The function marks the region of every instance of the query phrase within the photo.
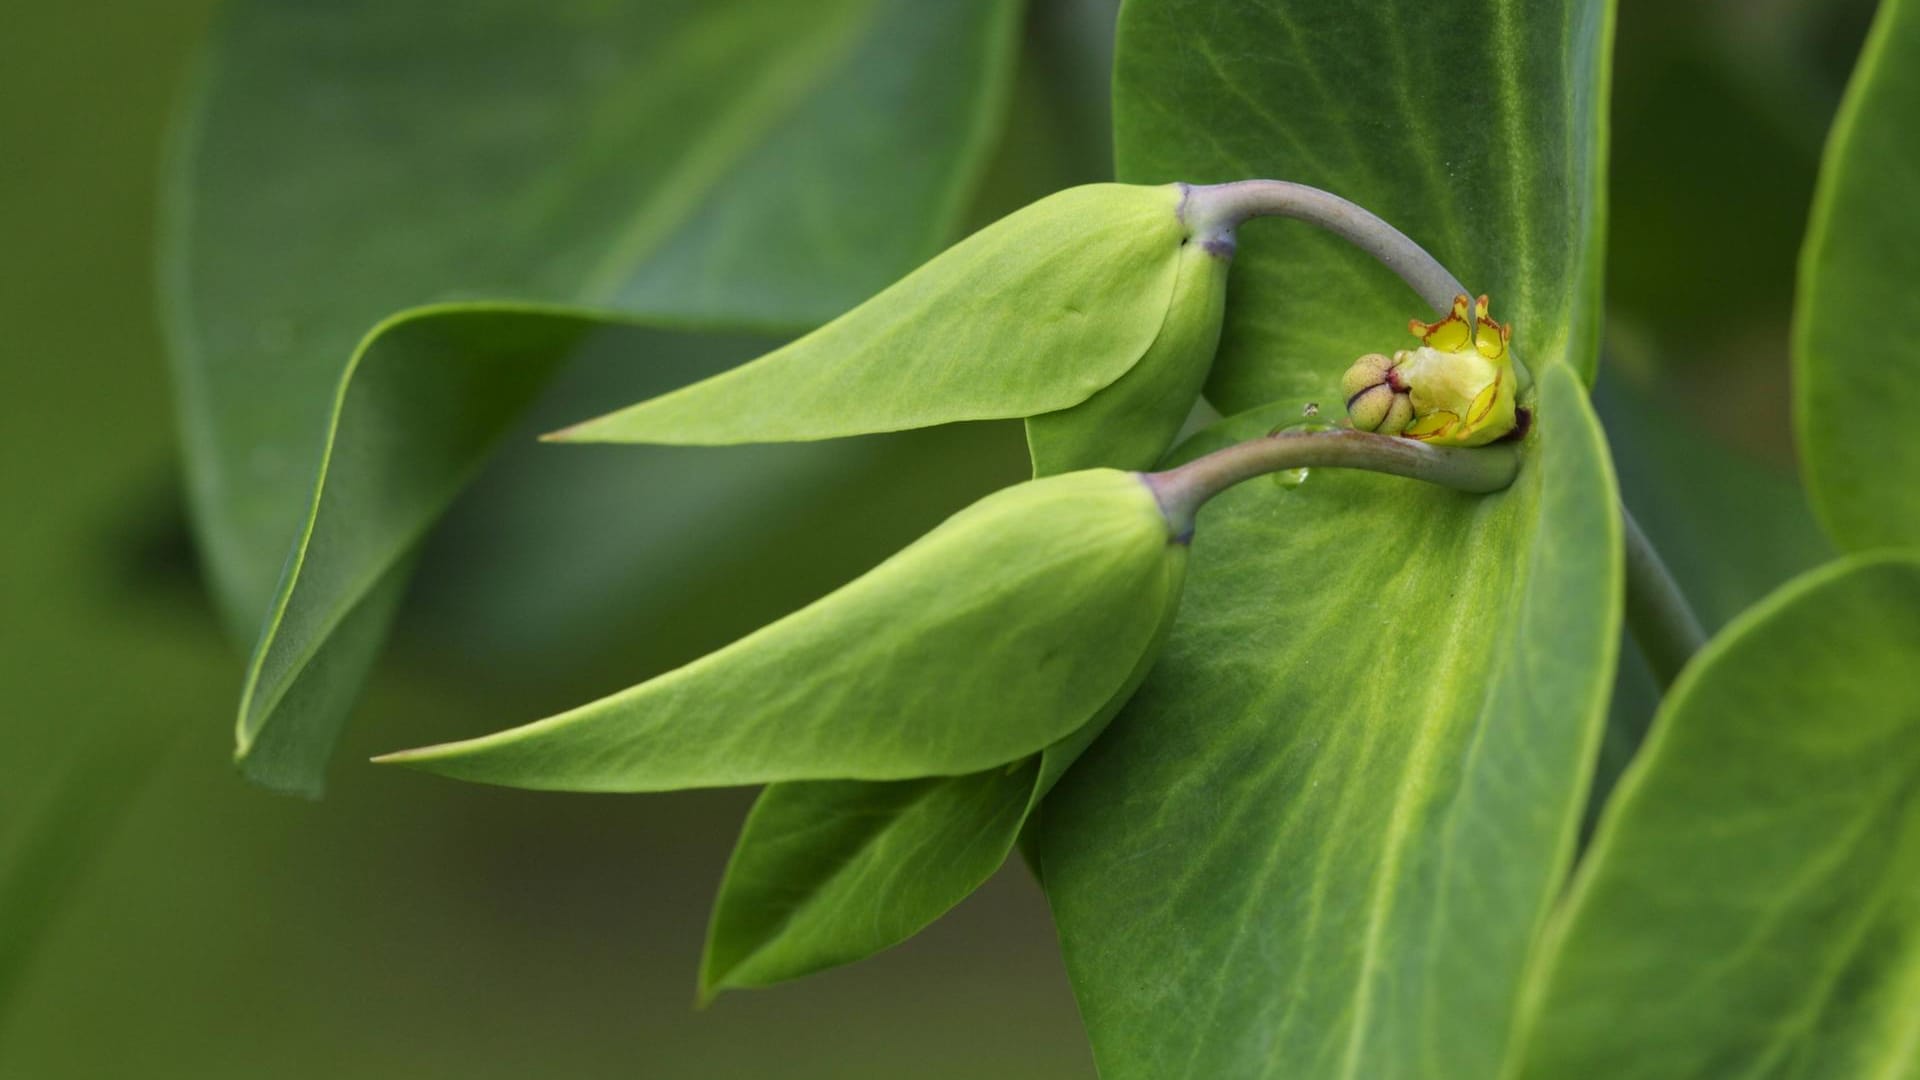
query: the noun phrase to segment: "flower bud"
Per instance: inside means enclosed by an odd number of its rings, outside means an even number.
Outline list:
[[[1508,348],[1510,328],[1489,318],[1487,296],[1477,298],[1473,324],[1468,321],[1468,297],[1458,295],[1449,314],[1433,324],[1411,319],[1409,329],[1423,342],[1418,349],[1398,351],[1390,361],[1379,353],[1357,359],[1342,379],[1353,427],[1441,445],[1469,447],[1484,445],[1513,433],[1516,423],[1515,372]]]
[[[1404,387],[1394,372],[1394,361],[1378,353],[1363,356],[1352,365],[1343,377],[1342,385],[1351,422],[1356,429],[1392,435],[1400,434],[1412,417],[1412,405]]]

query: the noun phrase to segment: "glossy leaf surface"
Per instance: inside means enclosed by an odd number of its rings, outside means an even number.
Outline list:
[[[1920,648],[1920,558],[1907,554],[1841,560],[1795,580],[1730,625],[1687,669],[1661,708],[1650,739],[1609,805],[1576,884],[1557,919],[1533,1003],[1537,1012],[1514,1074],[1525,1079],[1588,1075],[1628,1078],[1762,1076],[1899,1078],[1920,1075],[1920,691],[1911,672]]]
[[[1041,834],[1043,876],[1096,1055],[1106,1077],[1485,1076],[1497,1068],[1531,941],[1568,865],[1611,676],[1617,630],[1618,535],[1605,448],[1575,375],[1558,363],[1541,373],[1540,415],[1513,488],[1477,497],[1379,475],[1316,470],[1296,489],[1256,479],[1216,499],[1198,517],[1187,596],[1158,668],[1048,801]],[[1297,401],[1234,418],[1192,441],[1185,456],[1299,415]]]
[[[1599,323],[1604,115],[1610,7],[1604,0],[1457,0],[1360,4],[1331,0],[1132,0],[1122,11],[1116,56],[1115,125],[1117,174],[1127,182],[1218,182],[1268,176],[1322,187],[1371,209],[1427,248],[1473,291],[1491,293],[1497,317],[1514,323],[1514,350],[1533,368],[1557,356],[1591,377]],[[1331,396],[1344,368],[1362,353],[1409,346],[1400,330],[1423,305],[1393,274],[1308,224],[1256,220],[1241,229],[1220,355],[1207,393],[1224,413],[1237,412],[1283,398]]]
[[[1166,322],[1184,252],[1178,188],[1099,184],[1072,188],[1017,211],[969,237],[844,316],[781,349],[737,369],[559,433],[564,440],[704,444],[809,440],[970,420],[1021,417],[1075,406],[1124,376],[1148,352]],[[1134,465],[1151,465],[1173,433],[1167,432],[1162,443]]]
[[[950,241],[998,118],[1017,19],[1013,0],[833,0],[824,4],[667,2],[625,5],[573,0],[531,6],[497,0],[463,6],[456,20],[432,3],[357,1],[327,5],[251,0],[233,5],[211,48],[176,150],[166,254],[172,343],[195,516],[221,604],[235,628],[256,626],[301,520],[334,386],[355,344],[376,321],[406,306],[466,296],[594,305],[686,322],[807,326],[839,313]]]
[[[1153,496],[1136,473],[1090,470],[1021,484],[986,497],[853,583],[795,613],[687,666],[564,714],[480,738],[391,755],[385,758],[458,778],[536,789],[642,791],[811,779],[900,779],[976,772],[1031,755],[1087,724],[1126,681],[1160,632],[1165,598],[1176,587],[1185,558]]]
[[[1906,419],[1920,412],[1920,294],[1914,286],[1920,279],[1920,141],[1914,138],[1915,115],[1920,109],[1920,2],[1884,0],[1830,137],[1802,259],[1795,325],[1795,409],[1803,471],[1817,512],[1836,543],[1846,551],[1920,544],[1920,439]]]

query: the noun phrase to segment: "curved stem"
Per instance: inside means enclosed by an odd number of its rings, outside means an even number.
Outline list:
[[[1210,185],[1188,185],[1181,213],[1209,247],[1233,249],[1235,230],[1250,217],[1278,216],[1311,222],[1347,240],[1396,273],[1438,313],[1448,312],[1454,297],[1470,293],[1434,256],[1386,221],[1347,199],[1308,185],[1279,180],[1255,179]]]
[[[1477,448],[1436,447],[1408,439],[1345,429],[1281,433],[1228,446],[1163,472],[1145,474],[1144,478],[1178,537],[1190,537],[1195,515],[1204,503],[1229,487],[1256,476],[1302,467],[1358,468],[1427,481],[1467,492],[1484,493],[1503,489],[1512,483],[1519,462],[1512,446],[1500,445]]]
[[[1625,542],[1625,614],[1627,625],[1663,692],[1670,687],[1678,674],[1706,642],[1706,632],[1653,545],[1624,504],[1619,505]]]
[[[1473,294],[1430,253],[1387,221],[1351,201],[1309,185],[1269,179],[1254,179],[1209,185],[1186,185],[1180,215],[1210,251],[1229,256],[1236,246],[1236,229],[1251,217],[1278,216],[1309,222],[1343,238],[1394,272],[1439,315],[1447,314],[1455,297]],[[1514,357],[1518,388],[1524,392],[1533,382],[1527,367]]]

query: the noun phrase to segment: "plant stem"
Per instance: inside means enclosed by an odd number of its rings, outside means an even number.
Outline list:
[[[1302,467],[1358,468],[1421,480],[1469,492],[1487,493],[1510,486],[1519,464],[1512,446],[1500,445],[1476,448],[1436,447],[1408,439],[1346,429],[1320,431],[1281,432],[1223,448],[1166,471],[1144,475],[1175,533],[1184,539],[1191,534],[1196,513],[1207,500],[1234,485],[1260,475]]]
[[[1625,617],[1631,633],[1663,692],[1670,687],[1682,669],[1707,641],[1705,631],[1667,567],[1630,512],[1622,503],[1620,509],[1625,545]]]
[[[1393,271],[1440,316],[1450,311],[1454,298],[1473,294],[1428,251],[1382,218],[1344,198],[1308,185],[1271,179],[1252,179],[1212,185],[1185,185],[1181,216],[1210,251],[1230,256],[1236,245],[1236,229],[1251,217],[1276,216],[1309,222],[1337,235]],[[1524,393],[1533,383],[1529,369],[1515,356],[1514,360],[1518,389]]]
[[[1448,311],[1455,296],[1469,294],[1467,289],[1430,253],[1386,221],[1349,200],[1317,188],[1287,181],[1255,179],[1212,185],[1188,185],[1182,212],[1187,222],[1209,246],[1224,244],[1231,252],[1237,227],[1252,217],[1278,216],[1311,222],[1347,240],[1395,272],[1439,314]]]

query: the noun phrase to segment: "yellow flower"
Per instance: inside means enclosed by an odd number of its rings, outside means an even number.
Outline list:
[[[1468,447],[1485,445],[1509,434],[1516,428],[1515,372],[1508,348],[1511,328],[1489,318],[1487,296],[1478,297],[1470,323],[1468,296],[1456,296],[1450,313],[1435,323],[1410,320],[1408,329],[1423,342],[1418,349],[1397,351],[1391,360],[1380,354],[1363,355],[1348,371],[1342,382],[1354,427],[1440,445]]]

